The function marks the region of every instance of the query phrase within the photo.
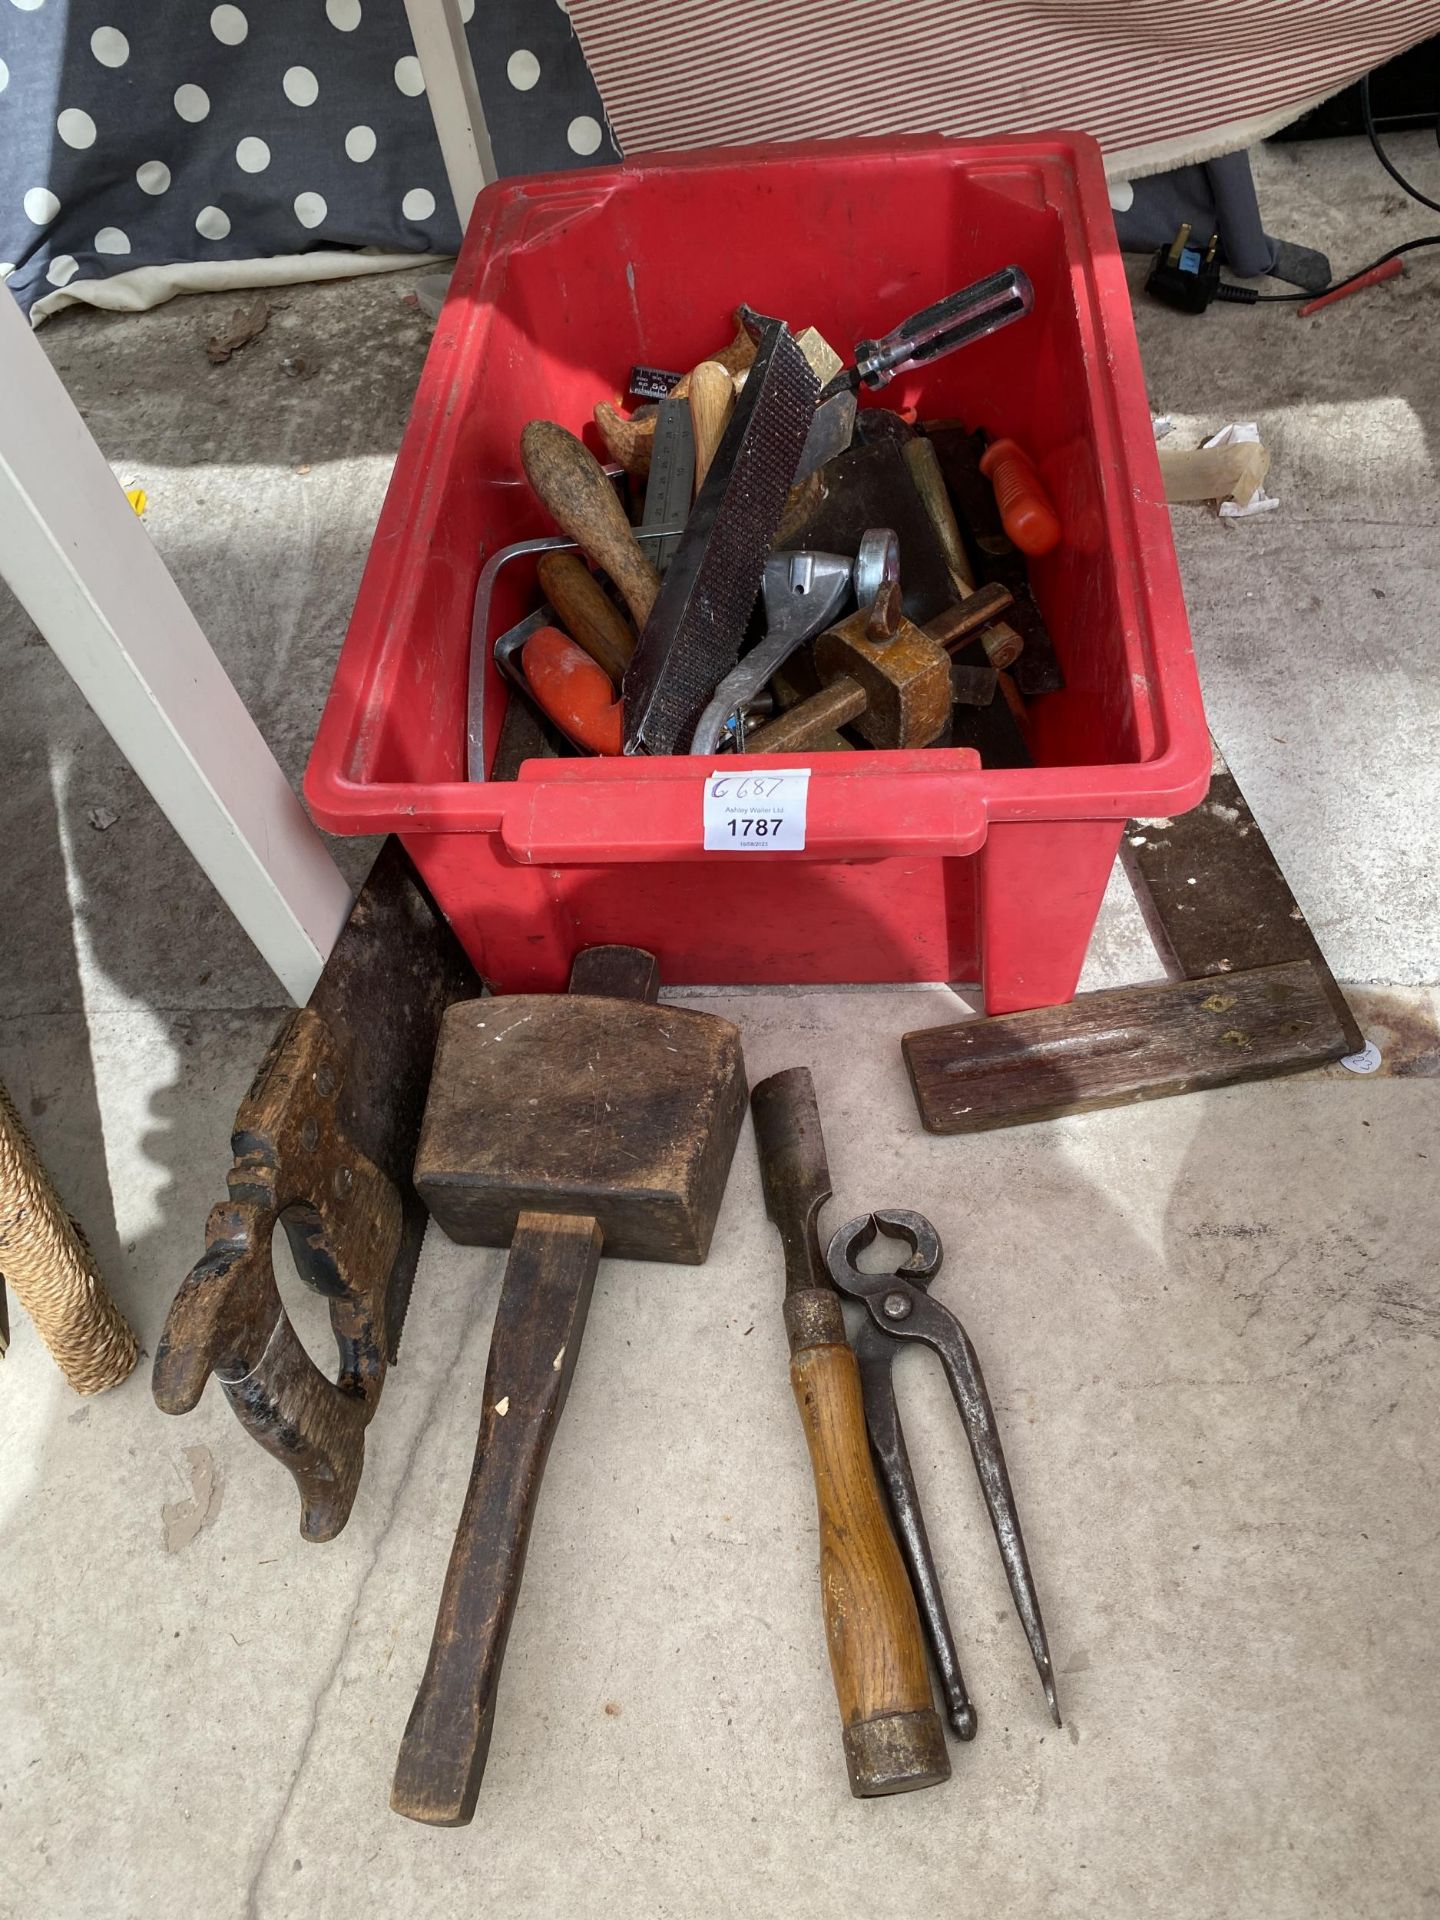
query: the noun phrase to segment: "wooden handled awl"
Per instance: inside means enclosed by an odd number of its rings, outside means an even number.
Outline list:
[[[607,672],[617,689],[635,648],[635,632],[581,559],[574,553],[561,551],[542,554],[536,569],[542,593],[555,611],[560,626]]]
[[[442,1028],[416,1160],[416,1186],[438,1224],[459,1244],[511,1247],[491,1342],[474,1467],[445,1580],[428,1662],[402,1742],[390,1800],[393,1810],[431,1825],[463,1825],[473,1816],[491,1736],[501,1664],[517,1598],[546,1458],[574,1370],[600,1255],[700,1264],[707,1253],[745,1107],[745,1081],[737,1029],[716,1016],[655,1004],[659,978],[653,957],[633,949],[604,947],[577,957],[568,995],[524,995],[467,1001],[452,1008]]]
[[[576,436],[552,421],[530,421],[521,435],[521,458],[530,485],[556,522],[616,584],[638,627],[644,625],[659,589],[659,576],[642,551],[611,484],[597,460]]]
[[[751,1099],[767,1211],[780,1232],[787,1270],[784,1316],[791,1353],[791,1383],[809,1446],[819,1517],[822,1603],[851,1791],[860,1798],[936,1785],[950,1776],[950,1762],[932,1693],[915,1597],[890,1526],[869,1451],[857,1361],[847,1339],[840,1300],[829,1277],[818,1233],[819,1215],[832,1190],[811,1074],[801,1067],[773,1075],[753,1088]]]

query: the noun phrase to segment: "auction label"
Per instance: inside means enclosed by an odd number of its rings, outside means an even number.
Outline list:
[[[704,850],[747,851],[797,851],[805,848],[809,768],[754,773],[714,771],[705,782],[703,806]]]

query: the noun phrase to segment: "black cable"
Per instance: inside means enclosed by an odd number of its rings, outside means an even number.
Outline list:
[[[1440,234],[1417,238],[1400,244],[1368,265],[1339,280],[1333,280],[1323,289],[1280,294],[1267,294],[1237,283],[1222,282],[1217,289],[1217,298],[1244,304],[1264,302],[1304,302],[1341,289],[1393,259],[1420,248],[1440,245]]]
[[[1372,262],[1339,280],[1333,280],[1323,289],[1280,294],[1266,293],[1232,282],[1221,282],[1216,291],[1220,300],[1249,305],[1264,302],[1293,303],[1307,301],[1340,290],[1392,260],[1415,250],[1440,244],[1440,233],[1401,243]],[[1384,169],[1409,196],[1433,211],[1440,212],[1440,201],[1432,199],[1418,189],[1403,175],[1383,148],[1374,121],[1370,96],[1370,77],[1368,73],[1360,81],[1360,104],[1365,131],[1374,152]],[[1440,145],[1440,114],[1435,124],[1436,140]]]
[[[1440,202],[1426,195],[1403,175],[1382,146],[1373,117],[1370,95],[1370,76],[1367,72],[1360,81],[1360,101],[1363,124],[1373,151],[1385,170],[1405,193],[1432,211],[1440,212]],[[1436,128],[1437,141],[1440,141],[1440,117],[1437,117]]]

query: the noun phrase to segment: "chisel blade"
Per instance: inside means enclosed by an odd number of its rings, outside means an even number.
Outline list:
[[[767,1213],[780,1232],[785,1260],[787,1293],[833,1286],[818,1235],[819,1214],[833,1191],[812,1075],[808,1068],[793,1068],[768,1077],[751,1090],[751,1105]]]

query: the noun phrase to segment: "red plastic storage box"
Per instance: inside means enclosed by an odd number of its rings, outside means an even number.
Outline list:
[[[477,967],[502,990],[562,989],[579,946],[617,940],[653,949],[668,983],[980,981],[990,1012],[1057,1003],[1072,994],[1126,818],[1183,811],[1206,791],[1210,754],[1130,311],[1097,147],[1083,135],[977,142],[919,138],[715,150],[497,184],[478,199],[416,398],[307,773],[305,794],[319,823],[342,834],[397,831]],[[480,564],[504,544],[554,530],[523,478],[517,446],[526,421],[547,416],[594,440],[592,407],[622,388],[633,362],[687,368],[730,337],[737,302],[819,330],[843,351],[957,287],[1014,262],[1037,290],[1032,316],[885,389],[877,400],[1016,437],[1035,460],[1061,516],[1065,537],[1031,572],[1068,684],[1031,706],[1033,770],[984,771],[968,750],[800,755],[749,764],[813,766],[803,852],[702,851],[702,784],[712,764],[699,758],[534,760],[510,783],[465,781],[471,614]],[[537,601],[532,564],[502,569],[489,639],[520,620]],[[487,767],[507,695],[492,663],[486,698]]]

